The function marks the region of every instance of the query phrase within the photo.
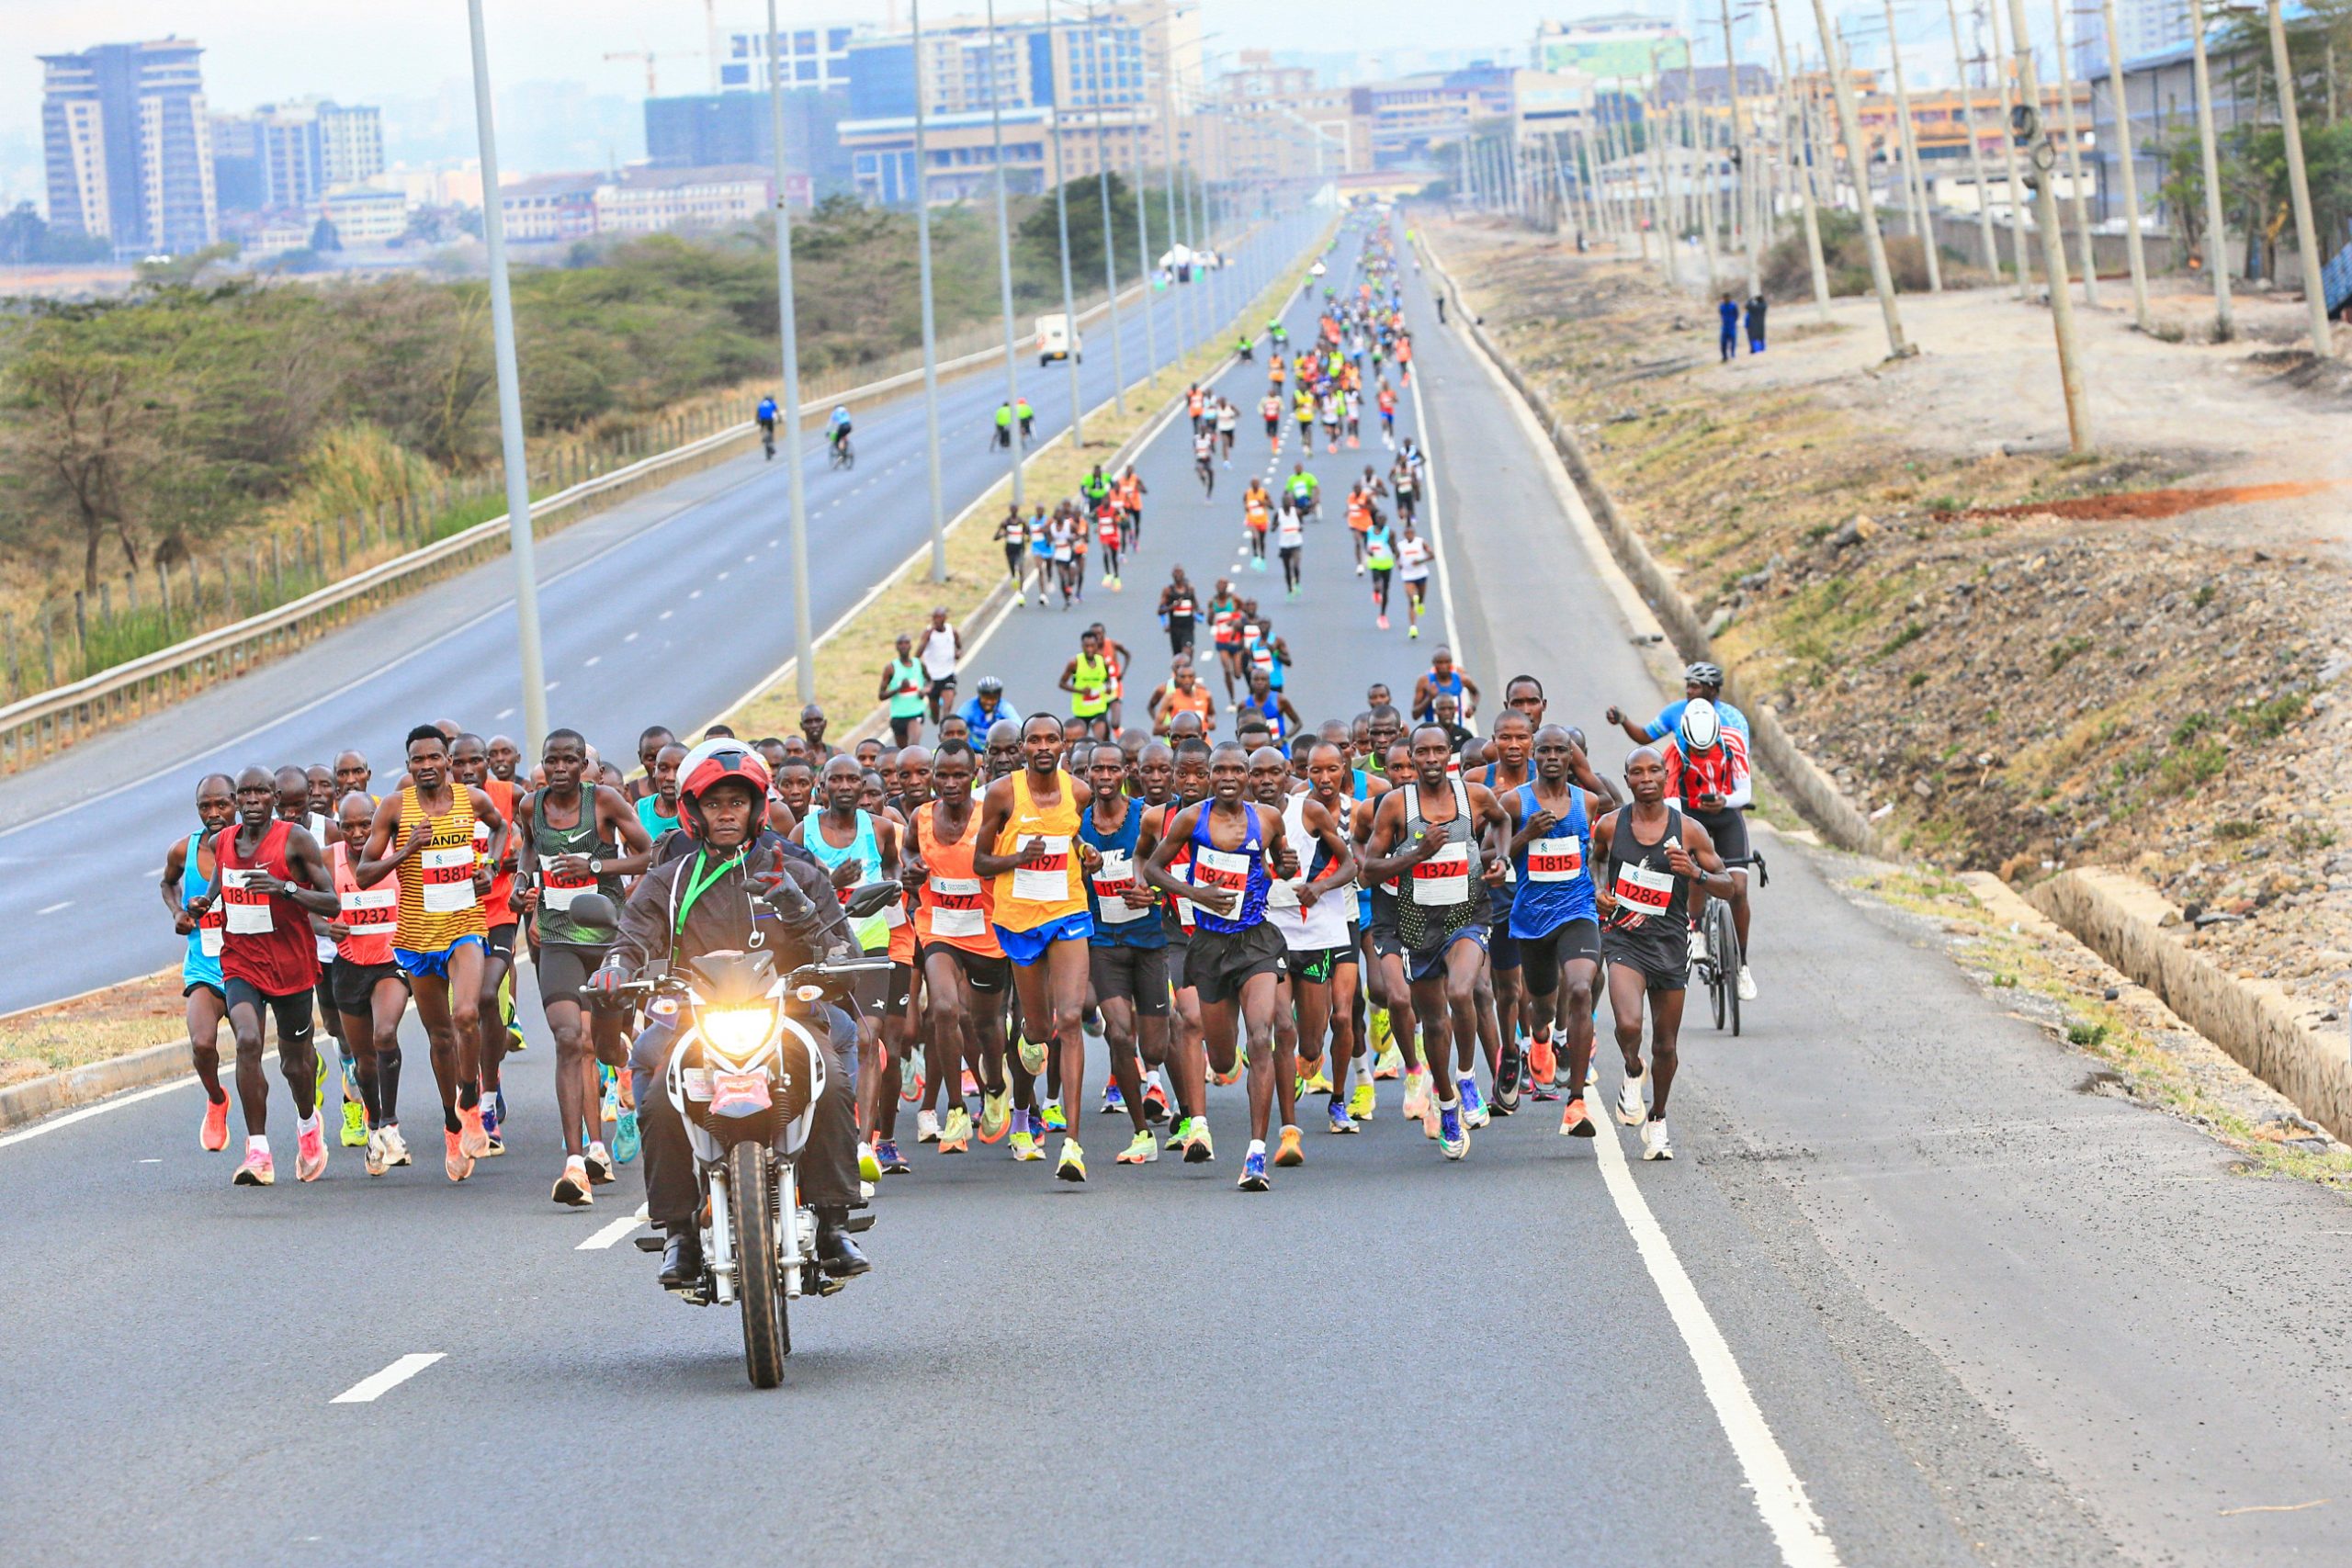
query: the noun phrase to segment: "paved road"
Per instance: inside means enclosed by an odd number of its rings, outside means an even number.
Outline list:
[[[0,924],[0,1012],[151,971],[175,960],[180,945],[156,910],[153,883],[168,844],[193,829],[193,784],[202,772],[323,761],[356,744],[389,779],[399,772],[401,739],[413,726],[448,716],[492,729],[520,724],[511,565],[503,557],[326,638],[300,656],[75,749],[65,757],[0,784],[0,883],[8,887],[13,918]],[[645,724],[700,725],[760,682],[795,647],[786,533],[787,471],[753,453],[629,502],[542,542],[538,555],[550,718],[582,729],[608,754],[628,758]],[[850,473],[831,471],[813,434],[804,453],[813,619],[821,629],[922,545],[928,533],[922,402],[918,391],[856,412],[861,464]],[[1005,460],[989,449],[990,417],[1005,394],[1001,369],[956,378],[941,388],[943,486],[948,517],[1004,477]],[[1316,234],[1320,220],[1303,212],[1262,231],[1236,258],[1235,276],[1268,278]],[[1042,442],[1069,423],[1069,373],[1029,362],[1020,371]],[[1163,360],[1207,320],[1196,288],[1154,302],[1154,333]],[[1114,376],[1107,324],[1095,332],[1080,372],[1088,406],[1110,398]],[[1142,312],[1122,311],[1126,370],[1139,376],[1148,355]]]
[[[2347,1265],[2343,1201],[2301,1184],[2248,1181],[2194,1128],[2078,1089],[2088,1063],[1981,996],[1905,918],[1853,903],[1832,885],[1844,863],[1781,839],[1758,929],[1761,998],[1740,1041],[1693,1032],[1674,1100],[1682,1158],[1642,1166],[1628,1136],[1570,1144],[1537,1114],[1496,1123],[1454,1167],[1392,1113],[1352,1141],[1308,1133],[1310,1163],[1257,1199],[1231,1191],[1245,1110],[1238,1089],[1214,1093],[1217,1165],[1101,1168],[1082,1190],[995,1156],[918,1162],[882,1199],[875,1274],[840,1299],[802,1309],[785,1389],[747,1390],[733,1319],[671,1303],[627,1244],[593,1250],[628,1199],[580,1214],[549,1206],[545,1043],[509,1066],[514,1153],[459,1189],[422,1169],[370,1183],[343,1152],[319,1185],[238,1194],[193,1139],[197,1096],[173,1089],[27,1140],[0,1138],[0,1304],[16,1352],[0,1371],[0,1514],[25,1562],[385,1562],[488,1550],[535,1562],[629,1551],[656,1529],[676,1553],[794,1562],[1184,1561],[1914,1564],[2340,1561]],[[1655,691],[1522,424],[1456,341],[1424,329],[1420,361],[1455,617],[1474,675],[1537,669],[1569,717]],[[1352,710],[1368,674],[1408,677],[1419,652],[1376,634],[1325,527],[1310,544],[1308,592],[1276,618],[1301,650],[1299,705]],[[1204,571],[1239,535],[1235,509],[1189,496],[1177,432],[1153,453],[1147,554],[1127,593],[1089,602],[1129,642],[1148,646],[1148,591],[1171,558]],[[1078,615],[1015,615],[977,662],[1057,670]],[[372,1404],[328,1402],[405,1354],[445,1356]],[[1788,1534],[1792,1478],[1819,1523]]]

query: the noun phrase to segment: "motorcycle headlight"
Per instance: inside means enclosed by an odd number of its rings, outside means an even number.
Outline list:
[[[739,1064],[756,1055],[773,1035],[774,1010],[765,1005],[726,1009],[707,1009],[699,1013],[698,1023],[707,1043],[718,1055]]]

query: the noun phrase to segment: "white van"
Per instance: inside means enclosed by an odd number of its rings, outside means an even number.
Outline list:
[[[1073,330],[1068,317],[1060,313],[1040,315],[1035,321],[1036,351],[1040,367],[1074,356],[1082,364],[1083,336]]]

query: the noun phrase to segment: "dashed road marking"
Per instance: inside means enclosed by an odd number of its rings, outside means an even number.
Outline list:
[[[401,1356],[382,1370],[356,1382],[329,1402],[336,1404],[373,1403],[386,1393],[447,1357],[445,1352],[413,1352]]]
[[[647,1207],[641,1204],[633,1213],[612,1221],[576,1245],[574,1250],[603,1250],[611,1248],[646,1222],[649,1216]]]

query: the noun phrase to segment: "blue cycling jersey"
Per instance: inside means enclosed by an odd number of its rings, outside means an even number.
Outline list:
[[[1649,739],[1657,740],[1676,732],[1690,699],[1680,698],[1668,705],[1645,728]],[[1753,739],[1748,722],[1739,710],[1718,698],[1714,702],[1721,726]]]

